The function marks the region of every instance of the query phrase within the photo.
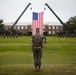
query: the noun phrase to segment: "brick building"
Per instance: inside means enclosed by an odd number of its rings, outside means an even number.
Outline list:
[[[56,34],[58,31],[59,33],[62,28],[62,24],[58,22],[44,22],[43,29],[44,32],[48,32],[50,34]],[[32,31],[32,23],[30,22],[19,22],[14,26],[14,30],[15,29],[25,34],[30,31]],[[10,23],[5,23],[4,27],[6,30],[10,29],[13,24],[13,22],[8,22]]]

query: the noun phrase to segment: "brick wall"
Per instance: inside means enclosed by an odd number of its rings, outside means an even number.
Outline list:
[[[59,33],[62,28],[62,25],[44,25],[43,28],[44,33],[45,31],[49,33],[50,34],[56,34],[58,31]],[[32,31],[31,27],[32,29],[31,25],[17,25],[13,27],[15,28],[13,29],[16,29],[25,34],[29,31]],[[11,25],[6,25],[3,27],[7,30],[10,29]]]

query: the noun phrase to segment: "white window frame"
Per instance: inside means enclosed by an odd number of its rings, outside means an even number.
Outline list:
[[[7,29],[8,29],[8,26],[4,27]]]
[[[20,29],[20,26],[18,26],[17,29]]]
[[[25,26],[25,29],[27,29],[27,26]]]
[[[59,29],[59,26],[56,26],[56,29]]]
[[[24,26],[21,26],[21,29],[24,29]]]
[[[14,26],[14,29],[16,29],[16,26]]]
[[[55,29],[55,26],[52,26],[52,29]]]
[[[51,29],[51,26],[49,26],[49,29]]]
[[[51,31],[49,31],[49,34],[51,34]]]
[[[55,31],[52,31],[52,34],[55,34]]]

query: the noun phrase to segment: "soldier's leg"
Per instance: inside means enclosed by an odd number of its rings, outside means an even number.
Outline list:
[[[37,69],[37,52],[35,51],[33,51],[34,63],[35,69]]]
[[[40,71],[41,65],[41,61],[42,53],[41,50],[38,54],[38,68]]]

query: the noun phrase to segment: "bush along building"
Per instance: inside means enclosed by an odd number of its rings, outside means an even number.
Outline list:
[[[47,34],[50,35],[58,33],[62,30],[62,26],[63,27],[61,23],[57,22],[44,22],[43,29],[43,33],[47,35]],[[29,35],[27,34],[32,34],[32,23],[30,22],[18,22],[14,27],[14,29],[22,33],[22,34]],[[5,23],[4,28],[6,30],[10,29],[14,22],[8,22],[10,23]]]

